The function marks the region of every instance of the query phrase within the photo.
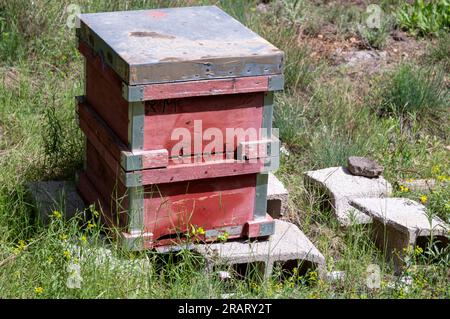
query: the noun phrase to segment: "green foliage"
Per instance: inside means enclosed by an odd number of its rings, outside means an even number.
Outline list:
[[[421,0],[415,0],[413,4],[406,3],[398,10],[396,14],[399,25],[413,34],[422,36],[427,35],[435,35],[442,32],[448,32],[450,25],[450,1],[446,0],[433,0],[429,1]]]
[[[414,67],[410,64],[404,64],[394,71],[390,78],[384,86],[382,94],[382,100],[379,109],[382,115],[395,115],[399,116],[414,115],[424,118],[428,115],[435,115],[444,110],[448,107],[449,97],[449,92],[446,87],[444,79],[444,73],[439,69],[434,69],[427,67],[418,68]]]
[[[377,49],[379,50],[384,49],[390,33],[394,25],[391,16],[385,15],[381,19],[381,26],[378,28],[370,28],[364,25],[358,27],[358,32],[360,37],[363,41],[364,46],[370,49]]]
[[[425,56],[425,62],[430,65],[442,64],[447,73],[450,73],[450,34],[447,33],[441,37],[439,37],[437,41],[437,45],[432,47],[432,48]]]

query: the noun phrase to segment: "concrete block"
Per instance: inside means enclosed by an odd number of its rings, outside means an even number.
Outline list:
[[[448,245],[448,240],[447,235],[450,227],[443,221],[437,217],[429,217],[426,212],[426,207],[414,201],[403,198],[359,198],[351,200],[351,205],[372,217],[375,240],[378,247],[386,251],[388,258],[393,260],[396,270],[400,271],[403,264],[404,249],[410,245],[415,246],[424,246],[431,236],[440,241],[440,245]]]
[[[276,219],[280,218],[288,213],[288,204],[289,194],[281,181],[273,174],[269,173],[268,181],[267,200],[267,212],[272,218]]]
[[[317,187],[329,196],[332,208],[338,220],[342,226],[348,226],[353,222],[359,224],[371,223],[371,218],[350,205],[349,200],[356,198],[372,197],[376,198],[389,196],[392,191],[392,185],[381,176],[374,178],[369,178],[361,176],[357,176],[350,174],[346,167],[331,167],[314,171],[308,171],[304,173],[306,187]]]
[[[77,212],[81,212],[84,210],[85,206],[84,202],[78,194],[74,183],[67,181],[41,181],[28,184],[27,188],[33,202],[41,219],[44,223],[48,221],[49,217],[55,209],[63,214],[64,218],[69,219],[74,216]]]
[[[205,257],[211,271],[215,266],[226,265],[230,265],[238,269],[243,266],[255,265],[266,279],[271,275],[275,265],[280,265],[283,270],[290,271],[295,267],[299,267],[304,272],[308,268],[314,267],[322,271],[325,264],[325,258],[317,249],[298,227],[293,224],[279,220],[275,220],[275,233],[269,239],[262,241],[246,241],[244,240],[219,243],[195,245],[194,250]]]

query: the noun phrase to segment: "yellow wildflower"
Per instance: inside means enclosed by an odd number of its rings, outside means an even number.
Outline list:
[[[58,219],[61,219],[62,218],[62,214],[58,211],[53,211],[53,216]]]
[[[93,214],[95,217],[99,217],[99,212],[95,209],[95,205],[91,204],[89,207],[89,209]]]
[[[200,235],[204,235],[205,234],[205,230],[201,227],[197,228],[197,233]]]
[[[70,260],[71,256],[70,252],[67,250],[66,249],[63,253],[64,257],[68,260]]]
[[[227,241],[229,237],[229,236],[228,232],[225,231],[224,233],[218,236],[218,239],[222,241]]]
[[[37,295],[39,295],[43,293],[44,289],[41,287],[35,287],[34,290]]]
[[[417,246],[416,246],[414,250],[414,254],[417,255],[419,255],[423,253],[423,249],[421,247]]]
[[[439,165],[434,165],[432,168],[432,174],[438,174],[441,170],[441,165],[437,164]]]
[[[60,240],[65,241],[67,240],[68,236],[65,234],[64,234],[60,236]]]
[[[315,271],[311,271],[309,274],[309,279],[312,283],[313,282],[317,281],[318,277],[318,273]]]
[[[87,237],[84,235],[82,235],[80,239],[83,244],[87,243]]]
[[[422,195],[421,197],[420,195],[420,201],[424,204],[428,201],[428,197],[426,195]]]
[[[445,181],[449,178],[444,175],[439,175],[437,178],[438,181],[441,182]]]
[[[90,230],[94,228],[95,226],[95,224],[90,222],[89,220],[87,227],[88,230]]]
[[[405,186],[401,185],[400,186],[400,191],[403,192],[408,192],[409,190],[409,188]]]
[[[18,254],[22,251],[26,249],[26,242],[23,240],[19,240],[18,244],[17,244],[15,249],[13,250],[14,254]]]

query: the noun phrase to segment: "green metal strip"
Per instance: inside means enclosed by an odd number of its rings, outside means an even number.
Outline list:
[[[123,152],[122,150],[121,155],[121,166],[127,171],[140,170],[143,168],[143,164],[142,155],[135,155],[130,152]]]
[[[121,178],[122,183],[127,187],[133,187],[142,186],[142,172],[138,171],[132,172],[126,172],[122,171]]]
[[[275,230],[275,222],[273,221],[266,223],[260,225],[259,237],[260,236],[268,236],[274,234]]]
[[[128,137],[129,147],[132,151],[139,150],[143,150],[144,138],[144,128],[145,110],[145,106],[144,102],[129,102],[129,114]]]
[[[254,219],[262,218],[266,218],[267,206],[267,194],[268,178],[268,174],[266,173],[261,173],[256,175],[256,191],[255,198],[254,215],[253,213]]]
[[[140,186],[132,187],[128,188],[128,226],[130,231],[138,231],[142,232],[144,229],[144,187]]]
[[[273,107],[273,92],[266,92],[264,96],[263,117],[262,122],[263,134],[262,138],[268,138],[272,136],[272,129]]]
[[[130,102],[134,102],[143,101],[144,99],[144,86],[140,85],[134,86],[129,86],[125,83],[122,83],[122,95],[124,99]]]
[[[268,90],[271,91],[280,91],[284,89],[284,75],[282,74],[278,75],[273,75],[269,77]]]

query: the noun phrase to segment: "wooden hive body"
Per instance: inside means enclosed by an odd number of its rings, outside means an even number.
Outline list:
[[[183,8],[80,15],[81,25],[77,32],[79,50],[85,58],[85,96],[78,98],[77,112],[80,126],[86,137],[86,158],[84,171],[79,174],[78,188],[83,198],[90,203],[96,202],[102,206],[104,220],[110,226],[120,227],[128,249],[139,249],[168,244],[176,237],[181,237],[193,227],[202,227],[206,232],[199,237],[204,240],[213,240],[226,233],[229,238],[267,236],[273,233],[273,222],[266,212],[267,172],[278,166],[278,144],[272,133],[273,91],[283,89],[282,52],[241,25],[216,7]],[[203,32],[204,22],[192,22],[196,17],[213,21],[212,30],[225,26],[232,27],[221,37],[237,49],[218,52],[216,46],[221,36]],[[258,136],[248,134],[230,136],[210,148],[212,136],[203,134],[209,130],[226,137],[230,128],[256,131]],[[173,129],[181,131],[194,138],[181,143]],[[122,22],[119,34],[111,33]],[[232,35],[240,30],[244,32],[240,36]],[[184,27],[191,32],[180,31]],[[193,52],[190,56],[183,52]]]

